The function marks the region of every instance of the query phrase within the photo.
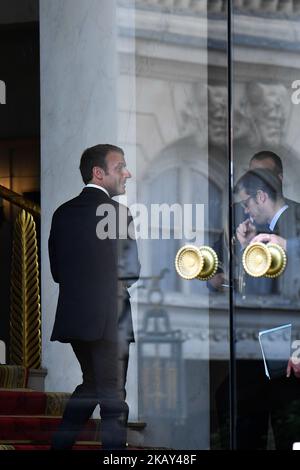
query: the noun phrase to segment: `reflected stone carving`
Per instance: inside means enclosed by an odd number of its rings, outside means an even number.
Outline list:
[[[160,4],[160,0],[138,0],[138,3],[143,4],[150,5],[154,5],[158,4],[156,5]]]
[[[261,0],[261,10],[267,12],[273,13],[277,11],[278,5],[278,0]]]
[[[294,0],[293,5],[293,7],[294,13],[299,14],[300,14],[300,0]]]
[[[267,146],[278,146],[281,142],[285,130],[284,127],[287,121],[290,107],[290,102],[288,92],[285,86],[281,84],[267,84],[256,82],[250,82],[246,89],[247,109],[249,120],[251,123],[254,134],[254,139],[257,144]]]
[[[226,87],[220,86],[208,86],[208,108],[209,112],[208,117],[208,136],[210,144],[220,147],[224,146],[226,144],[227,132],[227,112],[228,92]]]
[[[251,147],[256,143],[255,140],[254,132],[250,132],[251,126],[251,121],[245,109],[245,103],[241,102],[234,109],[234,130],[235,128],[234,137],[235,141],[239,141],[244,139]]]
[[[226,3],[222,0],[210,0],[207,5],[207,6],[209,12],[217,13],[222,11],[225,4]]]
[[[244,5],[244,0],[233,0],[233,7],[236,8],[241,9]]]
[[[161,0],[161,2],[160,2],[163,7],[173,7],[174,5],[174,0]]]
[[[244,139],[251,146],[258,146],[275,147],[282,144],[290,109],[290,103],[288,91],[283,84],[270,84],[259,82],[250,82],[246,87],[243,99],[235,105],[234,113],[235,121],[235,140]],[[211,85],[207,87],[200,83],[196,83],[188,97],[174,93],[175,106],[180,117],[180,127],[182,136],[194,134],[200,146],[205,145],[207,135],[210,144],[217,147],[226,146],[227,126],[227,110],[228,92],[226,86]]]
[[[180,8],[184,9],[189,7],[190,5],[190,0],[174,0],[174,6]]]
[[[207,108],[207,87],[202,83],[197,83],[192,86],[191,91],[187,92],[186,89],[174,89],[173,93],[175,109],[179,119],[178,126],[179,126],[181,137],[193,135],[199,147],[201,148],[207,145],[208,128],[207,115],[208,115]]]
[[[222,147],[226,144],[227,132],[227,108],[228,92],[226,87],[213,85],[205,86],[201,83],[195,83],[190,94],[184,97],[177,92],[174,96],[175,105],[177,112],[180,116],[180,127],[182,135],[194,135],[199,146],[202,147],[207,144],[207,137],[210,144],[217,147]]]
[[[191,7],[194,12],[199,13],[205,13],[207,10],[207,4],[206,0],[192,0]],[[220,3],[220,9],[222,9],[222,0]],[[212,3],[214,3],[213,1]]]
[[[278,11],[283,13],[286,14],[292,14],[293,12],[293,0],[281,0],[279,3],[278,7]]]
[[[259,11],[261,6],[261,0],[243,0],[243,3],[242,8],[243,6],[245,10],[252,12]]]

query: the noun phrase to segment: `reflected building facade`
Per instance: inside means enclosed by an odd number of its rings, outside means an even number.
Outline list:
[[[294,37],[300,37],[300,2],[296,0],[234,0],[230,12],[226,0],[104,0],[102,10],[95,1],[88,6],[79,2],[74,10],[70,2],[55,0],[56,9],[46,0],[41,0],[42,173],[45,220],[42,232],[45,253],[50,219],[54,208],[73,194],[75,185],[82,187],[77,172],[68,173],[83,148],[98,143],[100,138],[113,141],[125,150],[127,164],[133,176],[122,201],[132,208],[137,203],[150,210],[153,205],[191,205],[188,222],[194,234],[194,239],[176,238],[176,227],[171,213],[171,237],[163,238],[168,227],[147,220],[149,234],[153,228],[160,236],[138,238],[141,273],[140,285],[130,290],[137,344],[131,347],[128,392],[131,419],[146,419],[145,445],[187,449],[230,448],[230,399],[234,385],[232,375],[236,358],[248,361],[261,360],[258,344],[257,331],[271,326],[273,316],[282,317],[287,310],[295,323],[294,336],[298,335],[299,286],[296,273],[295,282],[283,277],[277,282],[285,287],[271,295],[245,295],[242,286],[242,274],[238,271],[237,279],[231,279],[230,262],[230,237],[237,227],[228,227],[229,202],[233,184],[248,167],[250,159],[256,151],[266,148],[280,154],[284,169],[284,194],[291,199],[300,201],[298,177],[300,138],[298,128],[300,108],[291,103],[291,84],[300,74],[299,44]],[[184,244],[215,245],[220,239],[224,277],[222,289],[211,289],[207,282],[185,280],[177,275],[174,265],[177,250]],[[43,272],[43,328],[45,364],[48,368],[47,387],[52,390],[72,389],[72,374],[66,375],[56,366],[63,356],[62,369],[73,371],[68,352],[59,355],[47,341],[52,326],[51,317],[56,293],[46,265]],[[232,15],[231,44],[228,44],[228,13]],[[66,173],[74,183],[66,188],[63,177]],[[197,224],[196,205],[201,208],[202,222]],[[139,213],[137,229],[146,222]],[[223,410],[218,409],[218,396],[224,404]],[[54,89],[59,105],[53,103]],[[154,402],[157,413],[150,413]],[[231,46],[231,64],[227,53]],[[175,408],[180,396],[180,409]]]
[[[205,206],[205,229],[201,235],[204,243],[213,245],[225,230],[228,213],[228,178],[223,176],[227,173],[228,133],[227,34],[226,1],[140,1],[136,5],[133,29],[125,38],[134,34],[134,55],[120,52],[122,70],[120,99],[125,96],[128,79],[134,83],[137,101],[135,110],[137,155],[137,200],[148,203],[202,202]],[[233,37],[232,50],[234,67],[232,76],[233,148],[234,175],[236,179],[247,169],[252,156],[257,150],[267,149],[275,151],[283,159],[285,194],[299,201],[297,186],[298,148],[298,135],[295,124],[299,116],[298,108],[291,104],[291,84],[299,72],[292,38],[287,37],[283,51],[281,45],[281,30],[299,30],[297,19],[299,3],[290,1],[249,1],[238,0],[233,3]],[[174,328],[179,328],[184,338],[183,357],[186,364],[187,384],[186,402],[187,420],[193,415],[195,422],[207,422],[198,436],[197,446],[209,447],[215,426],[215,418],[204,411],[209,408],[208,397],[219,385],[228,372],[229,350],[229,330],[227,305],[228,293],[225,286],[222,293],[211,293],[208,300],[206,284],[187,285],[176,277],[170,268],[170,254],[180,247],[176,240],[167,243],[162,240],[140,245],[144,274],[155,275],[163,269],[169,270],[161,284],[164,294],[164,307]],[[239,355],[245,359],[259,359],[256,317],[250,300],[240,292],[236,298],[237,317],[236,332],[239,343]],[[146,293],[139,292],[139,323],[149,308]],[[264,295],[257,300],[260,307],[273,309],[275,296]],[[128,104],[122,108],[122,120],[129,120],[132,110]],[[130,8],[130,2],[119,2],[121,18],[123,9]],[[190,406],[197,394],[196,414]],[[200,383],[193,383],[196,369]],[[243,318],[238,313],[240,307],[245,310]],[[266,313],[265,326],[269,325],[270,319]],[[125,76],[130,66],[132,75]],[[131,144],[125,138],[124,145]]]

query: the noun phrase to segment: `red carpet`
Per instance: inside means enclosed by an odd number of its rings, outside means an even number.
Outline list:
[[[44,392],[39,392],[31,391],[27,389],[21,390],[0,390],[0,415],[40,415],[45,413],[47,401],[47,396]]]
[[[56,430],[60,421],[60,417],[34,416],[15,416],[12,415],[8,416],[0,416],[0,441],[7,441],[11,442],[17,440],[25,440],[32,441],[36,443],[41,442],[50,442],[52,435]],[[99,441],[100,439],[96,420],[90,420],[83,431],[79,436],[79,440],[90,441]]]
[[[79,451],[86,450],[100,450],[101,448],[102,447],[98,444],[96,445],[83,444],[79,444],[81,445],[75,445],[73,449],[74,450],[81,450]],[[32,446],[27,446],[17,445],[13,447],[15,447],[15,450],[49,450],[50,448],[50,446]]]
[[[12,390],[4,389],[0,389],[0,450],[49,450],[51,437],[57,428],[67,399],[70,394],[60,393],[40,392],[32,391],[28,389],[18,389]],[[79,437],[79,442],[74,446],[74,450],[97,450],[101,449],[100,440],[100,419],[90,419]],[[143,423],[128,424],[137,430],[144,427]]]
[[[8,450],[29,451],[49,451],[50,449],[50,445],[32,444],[19,444],[1,445],[0,443],[0,450]],[[78,450],[83,451],[81,450],[87,451],[85,450],[92,451],[101,450],[101,445],[99,444],[89,444],[81,443],[81,444],[74,445],[73,450]]]

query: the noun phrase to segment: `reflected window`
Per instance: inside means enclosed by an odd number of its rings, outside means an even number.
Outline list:
[[[212,180],[208,180],[206,175],[201,169],[201,164],[195,160],[187,167],[185,160],[182,165],[173,166],[171,160],[168,168],[149,180],[146,187],[148,214],[154,204],[159,205],[165,204],[169,207],[177,203],[181,210],[182,231],[184,231],[184,222],[190,228],[193,234],[197,233],[198,239],[202,239],[202,244],[209,244],[211,240],[217,240],[222,232],[222,189]],[[205,283],[192,282],[187,284],[178,276],[170,261],[174,261],[176,253],[184,243],[184,237],[177,238],[173,227],[181,229],[177,225],[178,221],[171,210],[169,218],[159,217],[159,227],[153,226],[153,219],[149,227],[149,234],[152,229],[157,229],[157,234],[159,238],[155,240],[151,239],[146,246],[149,270],[153,276],[165,271],[160,284],[162,289],[169,292],[193,293],[197,294],[206,287]],[[203,218],[199,221],[199,208],[197,213],[196,204],[203,205],[204,225]],[[185,242],[193,244],[198,241],[194,239]],[[170,220],[170,226],[166,227],[165,223]],[[206,231],[202,232],[205,225]],[[168,239],[162,239],[165,235]],[[210,195],[207,205],[208,195]]]

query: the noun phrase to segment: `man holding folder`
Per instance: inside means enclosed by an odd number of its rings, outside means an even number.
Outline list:
[[[237,182],[235,192],[247,218],[237,226],[236,235],[239,245],[238,251],[241,253],[252,242],[275,243],[281,246],[287,253],[288,263],[284,273],[277,279],[266,279],[246,277],[246,289],[248,284],[248,293],[258,296],[261,292],[262,280],[264,284],[265,293],[271,295],[295,297],[293,290],[299,281],[300,242],[298,237],[300,225],[300,205],[292,201],[286,201],[282,192],[282,180],[270,170],[261,168],[247,171]],[[267,446],[268,425],[270,416],[274,434],[276,449],[292,449],[292,442],[299,440],[300,430],[297,420],[300,415],[300,366],[287,356],[286,368],[280,377],[268,379],[263,361],[253,367],[254,361],[237,361],[237,447],[241,449],[254,448],[263,449]],[[288,309],[283,314],[270,315],[270,328],[276,329],[291,322]],[[265,309],[255,313],[259,323],[265,325],[268,311]],[[260,229],[260,234],[255,233],[258,225]],[[261,351],[257,352],[262,357]]]

